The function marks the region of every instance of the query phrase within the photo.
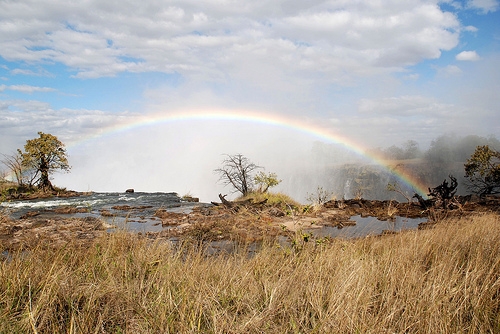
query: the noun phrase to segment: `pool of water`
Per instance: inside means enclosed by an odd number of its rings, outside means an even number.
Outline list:
[[[358,215],[350,218],[357,223],[353,226],[348,226],[341,228],[326,226],[321,228],[309,229],[304,231],[310,233],[317,237],[336,237],[351,238],[382,234],[384,231],[397,232],[404,230],[417,229],[419,224],[428,220],[427,218],[409,218],[397,216],[394,220],[388,221],[382,221],[374,217],[362,217]]]

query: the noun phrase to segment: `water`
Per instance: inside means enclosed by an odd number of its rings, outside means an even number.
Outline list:
[[[18,201],[4,202],[0,203],[0,210],[4,209],[12,218],[17,219],[31,212],[37,212],[39,217],[49,218],[55,216],[74,217],[81,218],[91,216],[103,219],[108,223],[117,227],[122,227],[134,231],[158,231],[162,230],[161,220],[155,217],[155,212],[159,209],[164,209],[171,212],[188,213],[192,211],[193,207],[207,204],[199,203],[185,202],[175,193],[148,193],[136,192],[134,193],[92,193],[89,195],[65,198],[54,198]],[[56,213],[52,210],[63,207],[70,207],[80,209],[84,209],[88,212],[73,213],[67,214]],[[112,207],[129,206],[131,210],[122,210]]]
[[[30,212],[36,211],[41,218],[50,218],[55,216],[74,217],[81,218],[89,216],[100,218],[113,226],[137,232],[153,232],[165,230],[172,227],[163,227],[159,218],[155,217],[155,212],[159,209],[164,209],[171,212],[188,213],[196,206],[208,206],[212,204],[185,202],[175,193],[137,193],[94,193],[84,196],[65,198],[55,198],[5,202],[0,203],[0,210],[4,209],[12,218],[17,219]],[[417,218],[411,219],[403,217],[397,217],[392,221],[381,221],[374,217],[354,216],[350,218],[357,223],[353,226],[347,226],[341,229],[327,226],[321,228],[306,230],[317,237],[342,237],[349,238],[380,234],[387,230],[396,232],[408,229],[416,229],[419,223],[429,220],[425,218]],[[66,214],[57,213],[53,210],[63,207],[83,208],[87,212]],[[122,210],[115,208],[117,206],[129,206],[131,210]]]
[[[397,216],[393,221],[382,221],[374,217],[362,217],[358,215],[350,218],[357,223],[353,226],[348,226],[341,228],[327,226],[317,229],[306,230],[317,237],[335,237],[352,238],[370,235],[379,235],[385,232],[399,232],[403,230],[416,229],[420,223],[428,221],[428,218],[409,218]]]

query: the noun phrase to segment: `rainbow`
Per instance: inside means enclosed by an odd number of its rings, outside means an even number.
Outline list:
[[[369,153],[363,146],[344,136],[333,133],[328,129],[310,120],[301,120],[292,117],[275,114],[244,110],[210,110],[204,109],[200,110],[181,111],[165,113],[160,113],[147,116],[138,116],[131,121],[116,125],[105,129],[99,133],[89,136],[67,145],[68,149],[90,140],[97,139],[110,135],[125,132],[133,129],[168,123],[191,121],[215,120],[245,122],[268,125],[285,128],[302,133],[320,140],[341,145],[345,148],[367,159],[376,164],[381,166],[401,180],[405,185],[411,188],[416,192],[425,197],[427,187],[412,175],[403,171],[398,171],[391,168],[386,160],[379,156],[373,153]]]

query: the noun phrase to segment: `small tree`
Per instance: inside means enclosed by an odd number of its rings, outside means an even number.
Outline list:
[[[398,193],[406,199],[409,204],[412,201],[409,195],[403,190],[401,186],[398,182],[393,182],[395,183],[388,183],[387,188],[385,188],[389,191]]]
[[[22,163],[22,156],[19,152],[16,154],[12,155],[8,155],[2,154],[2,158],[1,162],[6,166],[8,170],[15,179],[19,186],[23,186],[25,182],[25,176],[24,169]]]
[[[222,167],[213,171],[219,175],[219,181],[226,185],[230,185],[235,188],[235,192],[240,192],[244,197],[252,190],[252,186],[254,182],[254,178],[253,173],[258,169],[262,168],[249,161],[246,157],[241,154],[237,154],[233,155],[225,155],[226,158],[222,161]]]
[[[467,185],[470,191],[478,195],[483,196],[489,194],[493,194],[500,193],[500,153],[492,149],[487,145],[482,146],[477,146],[475,151],[467,161],[465,165],[465,177],[469,180]]]
[[[316,192],[317,193],[308,193],[307,196],[306,200],[310,202],[312,204],[316,206],[322,206],[322,205],[330,200],[332,196],[332,192],[326,190],[322,187],[318,186]]]
[[[66,151],[64,144],[51,134],[46,134],[42,132],[38,132],[39,138],[32,139],[27,141],[24,147],[24,152],[18,149],[18,153],[22,158],[22,165],[24,170],[32,171],[32,177],[29,184],[36,184],[41,190],[54,190],[49,177],[55,170],[69,171],[70,167],[68,163]]]
[[[0,170],[0,183],[2,183],[7,182],[7,181],[6,177],[7,179],[8,172],[4,170]]]
[[[442,184],[434,188],[429,188],[429,194],[426,195],[435,203],[441,203],[443,209],[447,209],[450,202],[454,197],[457,191],[458,184],[457,180],[453,175],[448,175],[451,181],[450,185],[446,179],[445,179]]]
[[[267,192],[268,189],[276,186],[283,180],[279,180],[276,173],[270,173],[266,174],[265,172],[261,171],[260,170],[254,178],[254,181],[257,186],[259,186],[259,191],[263,193]]]

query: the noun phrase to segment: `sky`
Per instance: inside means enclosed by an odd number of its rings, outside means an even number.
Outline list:
[[[242,153],[258,164],[285,174],[293,167],[306,165],[313,142],[323,139],[296,129],[242,119],[229,119],[228,115],[257,115],[263,119],[280,118],[320,127],[336,138],[345,138],[362,148],[387,147],[415,139],[423,148],[440,135],[454,133],[500,136],[500,5],[498,0],[372,0],[313,0],[309,1],[279,0],[254,1],[232,0],[132,1],[0,0],[0,153],[11,154],[40,131],[53,134],[67,145],[72,173],[55,176],[55,184],[76,190],[119,191],[132,187],[137,190],[186,192],[206,199],[222,191],[213,172],[226,154]],[[227,117],[199,118],[212,113]]]

